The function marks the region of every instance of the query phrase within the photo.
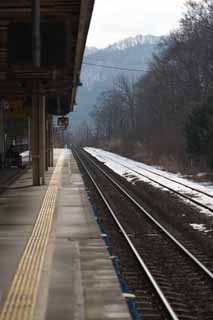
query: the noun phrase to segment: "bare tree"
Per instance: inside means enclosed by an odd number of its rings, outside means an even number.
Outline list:
[[[153,58],[149,70],[137,83],[122,75],[116,78],[111,89],[103,94],[100,98],[94,113],[95,122],[101,137],[108,139],[112,139],[119,138],[126,142],[134,142],[139,141],[144,147],[151,151],[155,159],[163,156],[185,162],[187,158],[185,128],[187,122],[191,114],[203,108],[206,104],[209,98],[213,96],[213,0],[203,0],[199,2],[193,1],[188,1],[186,5],[186,12],[181,21],[179,29],[171,33],[170,36],[164,39],[159,47],[159,52]]]

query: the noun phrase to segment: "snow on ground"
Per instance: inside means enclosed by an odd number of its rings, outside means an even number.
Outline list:
[[[168,188],[170,188],[187,196],[206,206],[207,206],[213,210],[213,184],[205,185],[198,183],[190,181],[184,178],[179,174],[175,174],[164,171],[156,167],[147,165],[141,162],[135,161],[101,149],[86,147],[85,150],[118,174],[126,178],[129,182],[134,183],[137,181],[142,181],[150,184],[162,190],[169,191]],[[189,200],[180,197],[181,200],[193,206],[200,211],[208,215],[209,216],[213,216],[213,213],[207,209],[199,207],[198,205],[194,204]],[[198,192],[199,191],[204,192],[208,194],[208,195],[203,194]],[[198,191],[193,190],[189,189],[192,188],[197,189]],[[147,177],[141,176],[143,175]],[[178,184],[181,183],[182,185]]]
[[[191,223],[190,225],[193,229],[206,233],[213,231],[212,230],[208,230],[205,226],[204,224],[199,224]]]

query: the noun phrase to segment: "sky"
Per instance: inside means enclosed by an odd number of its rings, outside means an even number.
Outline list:
[[[135,36],[139,34],[148,35],[146,34],[161,35],[168,34],[170,30],[173,30],[178,27],[179,21],[184,10],[184,6],[185,0],[95,0],[95,6],[91,25],[87,42],[87,46],[93,46],[99,48],[105,47],[113,43],[131,36]]]

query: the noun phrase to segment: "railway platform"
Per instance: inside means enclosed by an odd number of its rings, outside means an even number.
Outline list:
[[[90,205],[82,178],[76,163],[70,151],[65,149],[55,150],[55,166],[46,173],[46,185],[38,187],[32,186],[30,169],[24,173],[0,195],[0,250],[1,254],[0,265],[0,320],[52,320],[56,319],[65,320],[71,319],[76,320],[103,320],[108,319],[127,320],[131,318],[125,301],[123,297],[113,265]]]

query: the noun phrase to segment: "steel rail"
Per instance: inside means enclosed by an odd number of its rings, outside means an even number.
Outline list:
[[[171,178],[167,177],[162,174],[158,173],[146,168],[141,168],[143,170],[151,173],[155,175],[163,178],[169,181],[173,182],[177,184],[185,187],[191,190],[199,193],[208,197],[213,198],[213,195],[201,190],[190,186],[184,183]],[[142,174],[136,170],[134,171],[138,173],[138,174]],[[136,167],[140,169],[140,165]]]
[[[132,171],[155,183],[177,195],[191,202],[196,205],[205,209],[211,212],[213,212],[213,208],[211,208],[205,205],[198,201],[193,199],[190,197],[163,184],[141,173],[136,170],[131,168],[124,164],[112,158],[108,157],[106,157],[110,160],[121,165],[126,168]],[[172,179],[165,177],[162,175],[156,173],[156,176],[157,175],[161,176],[166,179],[174,182],[177,184],[182,185],[186,187],[191,190],[196,191],[201,194],[203,194],[209,197],[213,198],[213,196],[198,189],[192,188],[188,186],[178,182]],[[142,170],[148,171],[153,174],[155,174],[155,173],[150,170],[146,169],[144,169]],[[84,152],[92,156],[91,154],[84,150]]]
[[[172,320],[179,320],[179,318],[174,311],[172,307],[154,278],[143,260],[134,245],[125,231],[123,227],[110,205],[108,201],[99,187],[79,155],[77,151],[75,151],[75,153],[82,166],[86,172],[95,187],[99,194],[109,211],[121,232],[128,243],[133,252],[148,278],[157,293],[165,308]]]
[[[152,170],[145,168],[141,168],[140,165],[137,165],[137,168],[151,173],[158,176],[175,183],[179,185],[181,185],[191,190],[195,191],[208,197],[213,198],[213,195],[201,190],[190,186],[184,183],[171,178],[167,177],[162,174],[156,172]],[[119,161],[114,159],[109,156],[105,156],[112,161],[116,162],[116,163],[120,164],[130,170],[133,171],[138,174],[143,176],[144,175],[140,172],[120,162]],[[87,150],[86,152],[88,153]]]
[[[185,253],[186,256],[194,262],[196,266],[200,268],[205,274],[207,276],[213,281],[213,273],[201,262],[186,248],[171,234],[144,208],[119,184],[111,177],[98,165],[89,157],[88,157],[86,153],[84,153],[88,160],[103,174],[106,178],[112,182],[112,184],[116,186],[122,193],[126,195],[131,202],[153,222],[155,226],[157,226],[174,244]]]

